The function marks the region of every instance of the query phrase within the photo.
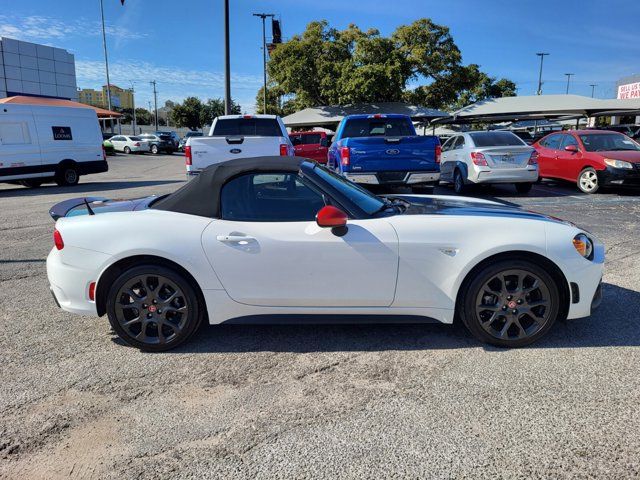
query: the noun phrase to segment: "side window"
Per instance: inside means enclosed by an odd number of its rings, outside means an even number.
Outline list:
[[[27,123],[21,122],[0,122],[0,144],[7,145],[19,145],[30,144],[31,142],[29,130]]]
[[[559,150],[563,135],[559,134],[553,134],[546,138],[542,143],[545,148]]]
[[[442,147],[442,151],[445,152],[451,150],[452,147],[456,139],[456,137],[450,137],[444,144]]]
[[[231,180],[224,185],[221,192],[221,215],[224,220],[261,222],[308,221],[313,221],[317,213],[325,204],[322,196],[304,183],[301,177],[295,173],[255,173],[242,175]]]
[[[301,136],[299,135],[293,135],[289,137],[291,141],[294,146],[297,146],[301,144]]]
[[[463,148],[465,143],[465,140],[463,136],[461,135],[457,137],[454,145],[452,149],[454,150],[458,150]]]
[[[567,146],[572,145],[578,148],[579,148],[579,146],[578,142],[573,135],[568,134],[564,134],[566,135],[563,135],[563,139],[561,144],[561,148],[563,149]]]

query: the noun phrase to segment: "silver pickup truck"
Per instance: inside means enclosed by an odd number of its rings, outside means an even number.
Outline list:
[[[218,117],[214,120],[208,136],[189,138],[185,147],[185,159],[187,175],[196,175],[203,169],[210,165],[232,159],[263,156],[294,156],[294,149],[284,125],[280,117],[273,115],[228,115]]]

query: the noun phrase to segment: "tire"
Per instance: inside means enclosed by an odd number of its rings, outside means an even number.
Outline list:
[[[171,268],[149,264],[135,266],[123,272],[112,284],[107,295],[106,311],[112,328],[124,342],[141,350],[157,352],[173,349],[189,339],[201,324],[204,314],[204,307],[200,301],[193,285],[181,274]],[[125,291],[129,290],[135,297]]]
[[[38,188],[43,184],[43,180],[37,179],[26,179],[28,180],[23,180],[19,183],[22,185],[29,188]]]
[[[581,171],[578,177],[577,182],[577,186],[582,193],[592,194],[597,192],[600,187],[598,179],[596,170],[591,167],[587,167]]]
[[[470,332],[480,341],[502,347],[521,347],[533,343],[545,335],[561,315],[560,294],[559,286],[550,274],[543,268],[530,261],[522,259],[501,260],[488,265],[475,273],[463,283],[457,309],[463,322]],[[523,293],[517,289],[527,288],[529,293]],[[507,279],[504,283],[501,279],[501,274]],[[523,313],[523,309],[530,310]]]
[[[130,154],[131,152],[131,151],[130,147],[126,146],[124,148],[124,153],[126,154]]]
[[[158,154],[158,149],[157,145],[152,145],[150,150],[153,155]]]
[[[533,184],[528,182],[526,183],[516,183],[515,186],[516,191],[520,194],[527,194],[531,191]]]
[[[167,150],[166,153],[167,155],[171,155],[175,152],[172,150]]]
[[[75,163],[68,163],[60,166],[58,168],[55,175],[55,181],[57,185],[62,186],[74,186],[78,184],[80,175],[79,174]]]
[[[459,169],[456,169],[454,173],[454,178],[453,185],[454,191],[455,193],[461,195],[467,192],[467,186],[465,185],[463,176]]]

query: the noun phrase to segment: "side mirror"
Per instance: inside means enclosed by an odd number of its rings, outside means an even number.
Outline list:
[[[348,219],[347,214],[338,208],[328,205],[320,209],[316,216],[316,221],[317,225],[323,228],[332,228],[333,233],[339,236],[345,235],[347,229],[346,225]]]
[[[566,151],[572,153],[577,153],[579,150],[577,146],[575,145],[568,145],[564,148],[565,150]]]

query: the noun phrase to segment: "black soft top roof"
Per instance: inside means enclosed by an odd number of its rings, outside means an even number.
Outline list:
[[[281,156],[266,156],[230,160],[206,167],[198,176],[173,193],[153,203],[150,208],[155,209],[196,215],[213,218],[218,218],[220,214],[220,193],[223,186],[229,179],[241,174],[254,171],[283,172],[299,172],[301,163],[306,161],[302,158]]]

